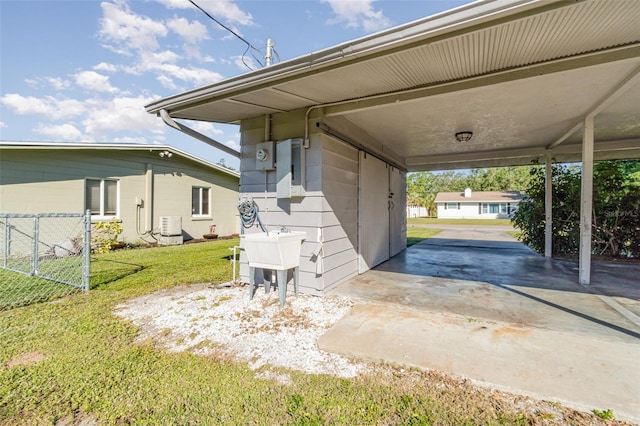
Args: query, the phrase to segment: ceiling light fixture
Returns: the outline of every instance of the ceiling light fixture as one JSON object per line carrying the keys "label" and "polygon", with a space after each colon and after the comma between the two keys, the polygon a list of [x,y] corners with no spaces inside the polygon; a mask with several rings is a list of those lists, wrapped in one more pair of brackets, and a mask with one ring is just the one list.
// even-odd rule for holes
{"label": "ceiling light fixture", "polygon": [[166,156],[168,158],[172,157],[173,154],[169,151],[166,150],[161,152],[160,151],[159,155],[162,159],[163,158]]}
{"label": "ceiling light fixture", "polygon": [[462,131],[464,132],[459,132],[455,134],[455,137],[458,142],[466,142],[470,140],[473,135],[474,134],[470,131]]}

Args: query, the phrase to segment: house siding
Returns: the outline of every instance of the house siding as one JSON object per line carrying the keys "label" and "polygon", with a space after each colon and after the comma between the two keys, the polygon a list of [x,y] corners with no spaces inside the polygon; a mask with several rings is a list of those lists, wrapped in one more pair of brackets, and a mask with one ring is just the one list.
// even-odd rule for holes
{"label": "house siding", "polygon": [[[287,199],[277,199],[276,194],[276,170],[267,171],[257,170],[256,163],[256,145],[265,141],[265,121],[263,116],[255,119],[243,120],[241,124],[241,179],[240,184],[241,194],[251,195],[258,206],[261,221],[267,229],[278,229],[283,226],[292,231],[302,231],[307,233],[306,239],[303,243],[299,268],[300,292],[318,295],[322,293],[322,275],[318,269],[317,263],[312,260],[311,256],[320,241],[319,229],[321,229],[326,209],[321,190],[321,145],[314,136],[305,154],[306,158],[304,196]],[[291,138],[300,138],[304,133],[304,111],[273,116],[271,124],[271,140],[276,141]],[[241,252],[240,278],[245,282],[249,282],[249,269],[245,253]],[[245,230],[246,233],[260,232],[257,222],[252,229]],[[264,270],[262,280],[268,280],[271,275],[270,271]]]}
{"label": "house siding", "polygon": [[[85,201],[85,178],[103,179],[110,178],[119,180],[118,204],[120,220],[124,229],[121,239],[130,242],[138,242],[141,238],[136,229],[144,230],[146,223],[145,218],[148,207],[153,209],[153,228],[158,229],[160,215],[182,216],[182,226],[186,237],[201,238],[202,234],[208,233],[209,224],[216,223],[219,235],[229,235],[238,232],[238,221],[234,203],[229,202],[238,198],[238,179],[225,173],[213,171],[205,166],[177,155],[169,159],[161,159],[156,152],[97,149],[68,149],[4,148],[0,151],[2,166],[0,172],[0,211],[4,213],[75,213],[84,211]],[[212,188],[212,218],[205,221],[192,220],[191,213],[191,185],[206,186]],[[153,202],[151,206],[146,199],[146,167],[151,167],[153,171]],[[135,202],[136,198],[143,199],[143,205],[139,212]]]}
{"label": "house siding", "polygon": [[[251,195],[259,208],[261,220],[268,229],[276,229],[282,226],[294,231],[304,231],[308,235],[302,246],[299,270],[300,274],[300,290],[305,293],[319,295],[348,278],[357,274],[357,210],[358,188],[358,151],[320,133],[311,132],[309,148],[305,150],[305,196],[288,199],[276,199],[276,171],[256,171],[256,144],[264,142],[264,117],[242,121],[241,193]],[[283,115],[272,118],[272,141],[302,137],[304,133],[304,110]],[[249,269],[244,252],[241,256],[241,280],[248,281]],[[271,272],[264,271],[264,276],[267,280]],[[311,257],[321,248],[320,255]],[[245,232],[258,232],[255,228]]]}
{"label": "house siding", "polygon": [[[277,229],[284,226],[293,231],[304,231],[308,235],[302,246],[299,269],[300,277],[299,290],[304,293],[320,295],[359,273],[359,254],[358,250],[360,178],[360,150],[316,129],[313,114],[309,121],[309,147],[305,149],[304,186],[304,196],[287,199],[278,199],[276,195],[276,171],[257,170],[256,158],[256,145],[267,140],[276,141],[292,138],[303,138],[305,110],[274,115],[271,119],[271,134],[265,137],[265,117],[243,120],[241,124],[241,193],[251,195],[258,206],[263,224],[269,229]],[[406,174],[385,164],[387,172],[392,169],[394,182],[399,179],[394,200],[398,217],[394,219],[394,252],[401,251],[406,245]],[[241,252],[240,278],[246,283],[249,279],[249,269],[245,253]],[[389,215],[389,186],[373,190],[383,191],[384,199],[383,208],[384,214]],[[266,280],[270,279],[271,271],[262,271],[256,278]],[[256,225],[246,233],[260,232]],[[388,242],[384,247],[388,254],[390,249]]]}
{"label": "house siding", "polygon": [[328,212],[322,225],[323,247],[323,287],[325,291],[334,287],[341,282],[356,275],[358,271],[357,235],[358,231],[358,193],[359,159],[357,150],[325,135],[321,135],[322,147],[322,192],[325,199]]}

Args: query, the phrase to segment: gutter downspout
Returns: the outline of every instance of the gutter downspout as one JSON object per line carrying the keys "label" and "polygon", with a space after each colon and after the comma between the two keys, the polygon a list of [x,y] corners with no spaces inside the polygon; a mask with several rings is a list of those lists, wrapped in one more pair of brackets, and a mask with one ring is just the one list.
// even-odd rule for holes
{"label": "gutter downspout", "polygon": [[153,196],[153,183],[154,179],[153,174],[153,164],[147,163],[146,167],[145,176],[145,195],[144,202],[143,206],[145,211],[145,234],[153,234],[153,207],[154,203]]}
{"label": "gutter downspout", "polygon": [[174,121],[167,111],[164,109],[159,110],[159,114],[162,119],[167,125],[180,131],[190,136],[216,148],[236,158],[240,158],[240,152],[236,151],[217,141],[194,130],[181,124]]}

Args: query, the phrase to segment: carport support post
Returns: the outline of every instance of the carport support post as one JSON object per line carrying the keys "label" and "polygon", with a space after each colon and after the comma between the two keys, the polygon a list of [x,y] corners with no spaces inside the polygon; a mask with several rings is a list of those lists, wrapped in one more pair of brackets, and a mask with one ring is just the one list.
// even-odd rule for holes
{"label": "carport support post", "polygon": [[552,190],[552,170],[551,157],[548,153],[545,157],[545,254],[544,254],[547,259],[552,257]]}
{"label": "carport support post", "polygon": [[593,168],[594,132],[594,117],[590,115],[584,119],[583,134],[582,159],[581,194],[580,225],[579,278],[579,283],[583,285],[590,285],[592,229]]}

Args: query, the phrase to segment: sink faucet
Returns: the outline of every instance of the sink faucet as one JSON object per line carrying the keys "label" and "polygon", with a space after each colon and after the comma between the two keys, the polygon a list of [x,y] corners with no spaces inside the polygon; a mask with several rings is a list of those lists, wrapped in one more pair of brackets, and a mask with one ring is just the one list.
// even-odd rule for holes
{"label": "sink faucet", "polygon": [[279,232],[282,233],[287,233],[289,232],[288,228],[283,225],[280,225],[280,227]]}

